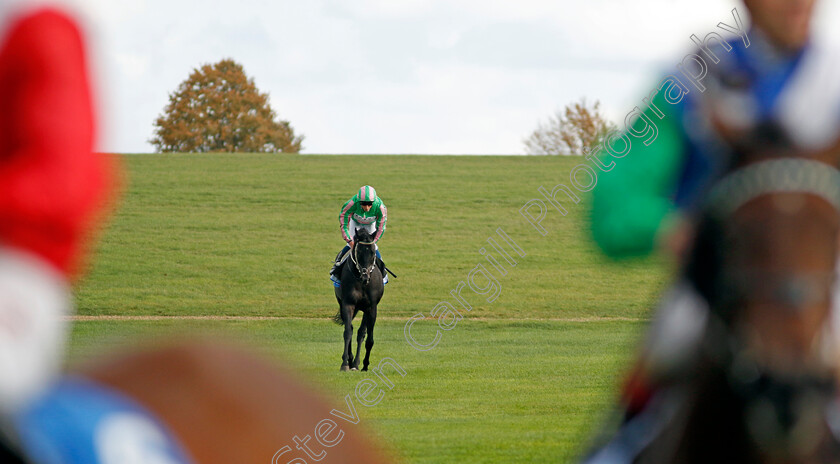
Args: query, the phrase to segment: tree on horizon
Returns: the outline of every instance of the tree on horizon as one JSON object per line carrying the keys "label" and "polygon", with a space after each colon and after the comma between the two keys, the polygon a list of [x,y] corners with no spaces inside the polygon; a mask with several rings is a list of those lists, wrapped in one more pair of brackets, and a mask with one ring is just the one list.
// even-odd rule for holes
{"label": "tree on horizon", "polygon": [[272,152],[299,153],[302,148],[303,135],[296,136],[292,127],[288,121],[278,119],[276,113],[270,106],[268,94],[259,92],[252,78],[248,78],[242,66],[229,58],[214,64],[205,64],[193,71],[169,97],[169,102],[160,116],[154,122],[154,135],[150,142],[158,152]]}
{"label": "tree on horizon", "polygon": [[558,110],[544,123],[540,122],[537,128],[524,142],[528,154],[539,155],[583,155],[596,149],[601,143],[606,134],[617,127],[602,114],[599,100],[590,106],[584,98],[578,102],[567,105],[563,110]]}

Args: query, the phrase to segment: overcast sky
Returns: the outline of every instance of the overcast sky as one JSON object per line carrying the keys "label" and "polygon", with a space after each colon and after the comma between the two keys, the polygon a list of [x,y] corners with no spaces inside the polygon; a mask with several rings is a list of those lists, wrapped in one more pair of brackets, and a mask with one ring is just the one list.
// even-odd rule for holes
{"label": "overcast sky", "polygon": [[[582,97],[601,101],[611,118],[618,121],[649,91],[660,73],[676,64],[691,46],[690,34],[706,35],[721,21],[733,24],[731,10],[737,7],[746,20],[745,8],[736,0],[372,0],[77,0],[87,17],[99,81],[103,115],[100,150],[126,153],[151,151],[152,122],[166,105],[168,96],[196,67],[228,57],[240,62],[261,91],[270,93],[271,107],[305,137],[303,153],[524,154],[523,139],[555,110]],[[820,33],[833,34],[828,18],[840,18],[840,0],[822,0],[818,23]]]}

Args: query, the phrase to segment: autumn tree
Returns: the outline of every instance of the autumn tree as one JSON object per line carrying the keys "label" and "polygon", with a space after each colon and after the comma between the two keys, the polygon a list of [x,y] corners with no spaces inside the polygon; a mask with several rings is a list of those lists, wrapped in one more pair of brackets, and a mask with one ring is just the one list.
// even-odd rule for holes
{"label": "autumn tree", "polygon": [[158,152],[276,152],[299,153],[303,136],[296,136],[288,121],[278,120],[275,112],[270,108],[268,94],[259,92],[252,79],[247,77],[242,66],[231,59],[225,59],[215,64],[206,64],[194,70],[169,98],[169,102],[162,114],[156,119],[154,136],[150,141]]}
{"label": "autumn tree", "polygon": [[538,127],[524,142],[526,146],[527,153],[537,155],[582,155],[597,148],[607,133],[617,128],[601,113],[600,104],[597,100],[593,105],[589,106],[584,98],[579,102],[567,105],[563,111],[559,110],[544,123],[539,123]]}

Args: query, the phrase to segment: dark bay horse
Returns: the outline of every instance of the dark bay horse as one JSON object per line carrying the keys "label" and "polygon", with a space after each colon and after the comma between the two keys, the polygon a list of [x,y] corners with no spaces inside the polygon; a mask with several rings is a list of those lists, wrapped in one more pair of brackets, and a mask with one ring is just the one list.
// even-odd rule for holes
{"label": "dark bay horse", "polygon": [[[358,370],[362,344],[364,340],[366,352],[363,363],[362,371],[368,371],[370,353],[374,344],[374,329],[377,313],[377,306],[384,293],[383,276],[377,262],[375,245],[372,237],[365,228],[355,230],[355,245],[349,252],[350,256],[344,263],[339,273],[341,285],[335,288],[335,295],[339,305],[338,313],[332,318],[336,323],[344,325],[344,348],[341,367],[341,371]],[[354,359],[352,351],[353,319],[360,310],[364,313],[357,335],[357,351]]]}
{"label": "dark bay horse", "polygon": [[796,150],[773,132],[740,133],[715,123],[719,134],[734,150],[726,171],[708,191],[696,221],[694,244],[673,286],[665,296],[626,385],[618,432],[584,460],[588,464],[617,463],[840,463],[840,402],[837,385],[840,368],[840,338],[837,272],[840,231],[840,141],[821,151]]}
{"label": "dark bay horse", "polygon": [[[672,367],[658,374],[659,386],[646,411],[624,424],[624,440],[631,425],[636,427],[634,463],[817,463],[840,462],[840,408],[836,389],[840,351],[831,326],[840,233],[840,150],[836,148],[818,153],[746,150],[734,161],[732,171],[711,188],[705,212],[699,221],[694,249],[687,260],[681,279],[689,290],[674,313],[683,312],[683,322],[697,326],[697,340]],[[660,351],[676,350],[675,346],[661,346]]]}

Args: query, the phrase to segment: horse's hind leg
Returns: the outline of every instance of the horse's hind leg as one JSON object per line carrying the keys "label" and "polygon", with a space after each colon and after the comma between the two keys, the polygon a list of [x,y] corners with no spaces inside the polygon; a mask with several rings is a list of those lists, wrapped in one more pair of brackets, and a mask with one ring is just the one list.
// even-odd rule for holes
{"label": "horse's hind leg", "polygon": [[[369,312],[365,313],[365,317],[362,322],[363,326],[367,329],[367,337],[365,346],[366,352],[364,359],[362,371],[367,371],[368,369],[371,351],[374,344],[374,328],[376,317],[376,308],[374,307]],[[361,349],[359,345],[357,352],[357,357]]]}
{"label": "horse's hind leg", "polygon": [[365,338],[367,330],[367,326],[366,322],[368,317],[367,313],[364,313],[359,329],[357,331],[357,351],[351,367],[353,369],[358,369],[361,359],[362,343]]}

